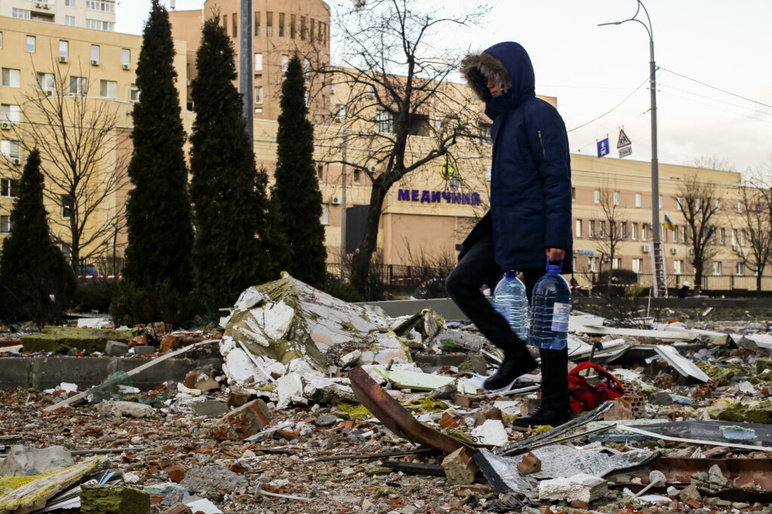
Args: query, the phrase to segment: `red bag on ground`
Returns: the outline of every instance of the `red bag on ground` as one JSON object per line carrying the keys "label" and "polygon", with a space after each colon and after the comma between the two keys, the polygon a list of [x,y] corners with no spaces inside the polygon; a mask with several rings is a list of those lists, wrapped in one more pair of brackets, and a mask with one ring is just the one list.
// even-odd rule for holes
{"label": "red bag on ground", "polygon": [[[620,382],[609,372],[599,365],[589,362],[582,362],[570,371],[568,376],[569,380],[570,402],[571,409],[577,413],[595,408],[606,401],[615,399],[624,395],[624,390]],[[598,377],[603,380],[597,385],[593,385],[588,382],[587,377],[579,373],[589,368],[594,369]]]}

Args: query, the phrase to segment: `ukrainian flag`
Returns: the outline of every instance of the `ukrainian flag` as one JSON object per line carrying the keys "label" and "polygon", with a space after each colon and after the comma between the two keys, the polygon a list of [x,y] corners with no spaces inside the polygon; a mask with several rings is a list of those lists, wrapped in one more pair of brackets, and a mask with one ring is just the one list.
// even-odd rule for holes
{"label": "ukrainian flag", "polygon": [[665,216],[664,227],[667,229],[672,230],[670,231],[674,230],[674,226],[672,223],[672,222],[666,214]]}

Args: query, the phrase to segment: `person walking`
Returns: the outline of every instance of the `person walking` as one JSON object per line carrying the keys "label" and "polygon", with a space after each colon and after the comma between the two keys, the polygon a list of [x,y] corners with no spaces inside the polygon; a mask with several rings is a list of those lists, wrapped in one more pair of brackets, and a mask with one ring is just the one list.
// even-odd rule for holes
{"label": "person walking", "polygon": [[[562,273],[572,273],[571,192],[570,159],[565,124],[555,108],[535,95],[535,77],[531,60],[523,47],[516,42],[501,42],[478,54],[469,55],[462,61],[461,71],[478,97],[486,103],[485,113],[493,122],[491,132],[493,143],[491,178],[490,209],[476,225],[462,244],[458,265],[447,277],[446,286],[449,296],[490,341],[504,351],[504,359],[497,372],[486,379],[485,388],[489,390],[501,389],[538,366],[525,345],[512,331],[506,319],[497,312],[481,291],[483,284],[493,288],[503,273],[509,270],[521,271],[529,302],[535,283],[545,272],[547,256],[552,263],[562,262]],[[568,349],[554,350],[540,349],[542,380],[541,406],[534,414],[516,419],[517,425],[560,424],[571,419],[568,384]]]}

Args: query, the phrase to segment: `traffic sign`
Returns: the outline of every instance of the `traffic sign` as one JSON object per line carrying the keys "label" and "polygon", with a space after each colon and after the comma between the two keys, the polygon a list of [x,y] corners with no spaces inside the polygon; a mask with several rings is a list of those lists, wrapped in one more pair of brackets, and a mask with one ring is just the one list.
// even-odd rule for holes
{"label": "traffic sign", "polygon": [[602,158],[609,153],[609,141],[607,136],[606,138],[600,141],[597,141],[597,154],[598,158]]}
{"label": "traffic sign", "polygon": [[626,157],[632,154],[632,148],[631,146],[627,146],[618,149],[620,158]]}
{"label": "traffic sign", "polygon": [[619,149],[632,145],[630,140],[625,133],[623,129],[620,129],[620,132],[617,147]]}

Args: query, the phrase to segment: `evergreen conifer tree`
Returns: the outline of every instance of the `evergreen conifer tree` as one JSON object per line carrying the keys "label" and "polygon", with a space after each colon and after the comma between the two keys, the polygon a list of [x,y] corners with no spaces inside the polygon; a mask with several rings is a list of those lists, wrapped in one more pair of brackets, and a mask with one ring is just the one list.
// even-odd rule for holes
{"label": "evergreen conifer tree", "polygon": [[128,243],[124,276],[135,287],[148,289],[160,284],[166,284],[174,291],[185,294],[190,291],[192,284],[192,259],[193,231],[191,221],[191,210],[187,186],[187,172],[183,149],[185,135],[180,116],[179,96],[175,86],[177,75],[173,66],[174,50],[168,13],[158,0],[152,0],[151,12],[143,32],[143,41],[136,71],[136,83],[140,91],[140,100],[134,106],[133,114],[134,126],[132,134],[134,148],[128,172],[133,185],[127,204]]}
{"label": "evergreen conifer tree", "polygon": [[198,74],[192,85],[192,96],[196,117],[191,138],[191,196],[194,206],[194,223],[196,228],[193,255],[197,294],[204,305],[211,310],[233,304],[243,290],[253,285],[279,277],[270,265],[266,247],[260,239],[265,239],[267,206],[265,170],[257,172],[252,145],[242,113],[242,98],[233,83],[237,77],[232,43],[225,30],[218,22],[217,18],[211,18],[204,23],[201,43],[197,55]]}
{"label": "evergreen conifer tree", "polygon": [[18,201],[11,213],[11,233],[3,242],[0,258],[0,318],[5,321],[18,320],[30,320],[40,323],[61,320],[75,289],[76,283],[74,272],[57,246],[52,242],[47,221],[47,213],[43,203],[44,191],[44,178],[40,168],[40,154],[34,149],[29,155],[20,180]]}
{"label": "evergreen conifer tree", "polygon": [[306,92],[301,59],[295,54],[289,61],[284,82],[282,86],[281,112],[278,118],[277,146],[274,193],[278,204],[282,227],[287,239],[289,259],[285,268],[292,276],[309,284],[319,287],[326,283],[326,250],[324,244],[324,228],[321,223],[322,201],[313,159],[313,126],[307,117]]}

